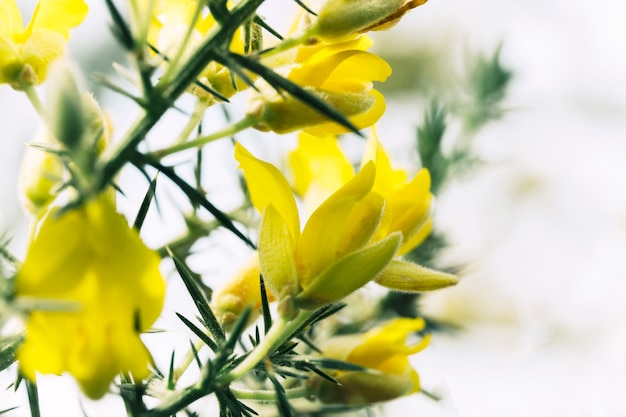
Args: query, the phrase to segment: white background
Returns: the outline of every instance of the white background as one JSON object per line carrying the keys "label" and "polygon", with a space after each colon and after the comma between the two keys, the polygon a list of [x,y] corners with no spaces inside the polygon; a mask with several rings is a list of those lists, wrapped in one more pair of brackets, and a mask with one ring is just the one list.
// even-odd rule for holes
{"label": "white background", "polygon": [[[437,201],[437,221],[453,243],[447,258],[467,263],[462,282],[455,288],[426,298],[425,309],[437,316],[455,321],[465,328],[459,335],[434,337],[431,346],[414,358],[425,388],[444,397],[439,404],[419,395],[394,403],[392,415],[487,417],[518,416],[547,417],[618,417],[626,415],[626,302],[626,195],[623,184],[626,174],[626,50],[626,8],[618,2],[569,0],[433,0],[409,14],[394,30],[400,46],[431,44],[435,47],[456,48],[460,57],[465,49],[491,51],[503,41],[502,62],[516,72],[506,104],[510,111],[503,120],[488,127],[477,137],[477,151],[489,163],[467,180],[453,184]],[[23,232],[15,187],[20,153],[36,129],[35,116],[24,97],[6,86],[0,87],[0,179],[0,227],[16,237],[15,250],[19,253]],[[100,2],[93,1],[88,23],[77,29],[71,45],[73,55],[94,66],[107,40],[105,13]],[[42,416],[81,415],[73,394],[59,394],[73,391],[73,381],[49,376],[41,386]],[[410,141],[421,116],[401,110],[391,102],[379,129],[384,141]],[[115,406],[85,401],[89,416],[114,415]],[[0,392],[0,408],[16,405],[26,397]],[[122,108],[107,108],[122,133],[126,120]],[[267,14],[288,2],[268,0]]]}

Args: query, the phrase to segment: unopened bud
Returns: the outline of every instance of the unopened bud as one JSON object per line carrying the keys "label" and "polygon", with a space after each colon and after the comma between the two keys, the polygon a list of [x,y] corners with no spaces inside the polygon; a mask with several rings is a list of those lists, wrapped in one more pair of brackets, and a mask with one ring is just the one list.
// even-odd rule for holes
{"label": "unopened bud", "polygon": [[[52,152],[28,146],[23,155],[18,182],[18,189],[20,202],[24,210],[29,214],[36,215],[56,198],[56,192],[62,181],[64,167],[58,156]],[[42,129],[35,140],[43,146],[47,144],[53,145],[52,139],[47,132]]]}
{"label": "unopened bud", "polygon": [[411,9],[425,3],[427,0],[328,0],[320,11],[311,33],[323,39],[336,39],[371,30],[381,30],[392,26],[407,12]]}
{"label": "unopened bud", "polygon": [[443,288],[458,284],[458,278],[454,275],[424,267],[410,262],[398,260],[392,260],[382,273],[375,278],[375,282],[390,289],[406,292],[416,292],[429,291]]}
{"label": "unopened bud", "polygon": [[73,71],[70,65],[64,61],[58,61],[50,69],[47,99],[47,107],[49,110],[49,125],[52,132],[56,139],[71,151],[80,147],[81,141],[86,130],[85,121],[85,115],[83,109],[83,103]]}
{"label": "unopened bud", "polygon": [[[334,122],[329,118],[308,104],[287,94],[280,94],[276,93],[270,96],[264,95],[255,95],[248,107],[248,115],[257,120],[256,128],[262,131],[271,131],[281,134]],[[317,96],[343,114],[348,117],[364,114],[375,106],[377,99],[375,95],[370,93],[347,92],[331,91],[313,87],[303,87],[303,89]],[[369,126],[369,119],[365,126],[355,126],[359,128]],[[377,114],[372,116],[377,119],[381,116]],[[342,134],[349,130],[344,128]]]}

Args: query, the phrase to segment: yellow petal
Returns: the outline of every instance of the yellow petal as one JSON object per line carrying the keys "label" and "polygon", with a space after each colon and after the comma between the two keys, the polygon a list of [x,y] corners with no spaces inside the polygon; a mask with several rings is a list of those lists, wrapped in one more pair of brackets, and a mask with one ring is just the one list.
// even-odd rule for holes
{"label": "yellow petal", "polygon": [[432,230],[432,218],[429,216],[425,218],[424,222],[417,227],[414,231],[412,235],[407,235],[406,240],[404,240],[402,245],[398,252],[398,255],[402,255],[406,254],[415,248],[423,242],[430,234]]}
{"label": "yellow petal", "polygon": [[362,287],[370,281],[385,268],[395,255],[401,241],[401,234],[393,233],[381,241],[345,256],[333,264],[321,274],[314,278],[309,286],[296,297],[296,305],[304,309],[315,309],[340,300]]}
{"label": "yellow petal", "polygon": [[429,291],[443,288],[458,284],[458,278],[454,275],[424,267],[407,261],[398,260],[394,260],[374,279],[378,284],[393,290],[409,292],[416,292]]}
{"label": "yellow petal", "polygon": [[260,269],[266,284],[272,293],[281,299],[296,292],[297,288],[297,275],[295,261],[295,245],[291,238],[290,233],[284,219],[281,215],[275,208],[273,204],[268,204],[264,213],[260,232],[258,249],[259,255]]}
{"label": "yellow petal", "polygon": [[384,81],[391,73],[391,67],[381,58],[371,53],[358,50],[346,50],[324,57],[324,60],[312,60],[306,61],[291,71],[288,78],[297,84],[325,88],[326,80],[347,80],[355,82],[359,82]]}
{"label": "yellow petal", "polygon": [[392,356],[400,354],[405,356],[413,354],[425,348],[428,342],[428,338],[423,339],[412,345],[407,346],[406,342],[409,335],[423,329],[424,325],[423,319],[398,318],[371,330],[366,333],[364,342],[360,345],[354,348],[346,360],[350,362],[359,364],[377,369],[379,365]]}
{"label": "yellow petal", "polygon": [[71,302],[72,309],[32,312],[27,323],[26,341],[18,353],[20,364],[30,378],[35,371],[57,373],[68,371],[78,380],[87,395],[93,398],[102,397],[115,374],[131,371],[138,379],[148,375],[149,354],[139,339],[139,333],[148,329],[161,313],[165,291],[165,284],[158,267],[160,262],[158,255],[146,247],[122,216],[118,214],[108,196],[104,195],[80,207],[63,213],[52,211],[42,222],[41,228],[29,248],[24,262],[16,278],[16,296]]}
{"label": "yellow petal", "polygon": [[40,0],[33,14],[32,20],[26,29],[23,36],[25,38],[30,37],[32,33],[38,29],[43,29],[60,34],[67,40],[69,37],[69,31],[80,24],[86,16],[88,11],[88,5],[82,0]]}
{"label": "yellow petal", "polygon": [[7,83],[13,83],[18,78],[23,66],[23,65],[20,61],[19,53],[14,43],[9,40],[10,39],[1,34],[0,35],[0,84]]}
{"label": "yellow petal", "polygon": [[289,156],[290,167],[293,173],[295,191],[299,196],[304,197],[315,193],[315,198],[309,199],[317,202],[316,206],[347,182],[354,176],[354,168],[341,149],[335,136],[326,136],[318,137],[301,132],[298,137],[298,147]]}
{"label": "yellow petal", "polygon": [[370,241],[381,222],[383,217],[385,205],[385,200],[377,193],[371,192],[354,206],[340,232],[340,243],[337,249],[336,253],[338,257],[348,254],[359,249],[364,246]]}
{"label": "yellow petal", "polygon": [[277,168],[270,164],[260,160],[255,157],[240,144],[236,142],[235,147],[235,158],[239,163],[244,175],[252,203],[259,213],[263,213],[270,202],[282,217],[286,223],[293,242],[297,242],[300,232],[299,217],[295,200],[293,193],[287,181]]}
{"label": "yellow petal", "polygon": [[[334,103],[333,104],[349,116],[350,122],[359,129],[363,129],[373,125],[380,119],[386,110],[386,106],[384,96],[376,90],[371,90],[367,93],[359,94],[354,94],[351,98],[348,94],[344,94],[343,98],[344,103],[339,103],[344,108],[341,108]],[[327,122],[325,123],[319,123],[311,127],[304,129],[304,131],[312,135],[318,136],[323,135],[335,135],[347,133],[349,130],[343,126],[333,122]],[[355,109],[351,112],[346,112],[351,109]],[[350,99],[355,101],[353,102],[347,101]]]}
{"label": "yellow petal", "polygon": [[369,193],[374,182],[375,170],[373,164],[368,164],[350,181],[331,196],[313,212],[302,233],[298,250],[299,261],[298,268],[300,272],[301,285],[306,287],[312,279],[333,263],[336,259],[341,237],[337,231],[341,230],[354,206]]}
{"label": "yellow petal", "polygon": [[371,160],[375,162],[377,171],[376,180],[373,189],[386,197],[390,196],[392,192],[407,181],[407,175],[405,171],[393,169],[388,155],[380,142],[376,133],[375,128],[372,128],[370,137],[367,142],[362,161],[362,165]]}
{"label": "yellow petal", "polygon": [[23,30],[23,23],[19,8],[18,7],[15,0],[0,0],[0,9],[3,13],[0,13],[0,38],[4,37],[9,42],[14,40],[13,38],[15,34],[20,34]]}

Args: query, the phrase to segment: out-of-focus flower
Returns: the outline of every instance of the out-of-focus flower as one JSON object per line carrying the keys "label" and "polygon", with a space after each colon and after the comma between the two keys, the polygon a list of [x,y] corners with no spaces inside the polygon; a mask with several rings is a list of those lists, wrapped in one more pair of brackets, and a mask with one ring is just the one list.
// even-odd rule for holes
{"label": "out-of-focus flower", "polygon": [[420,391],[419,376],[410,363],[409,356],[417,353],[425,348],[429,341],[429,335],[412,344],[407,344],[407,339],[412,334],[424,329],[424,319],[399,318],[390,321],[363,334],[358,334],[332,337],[322,348],[323,356],[363,366],[369,369],[362,371],[339,371],[331,376],[340,384],[335,384],[326,380],[321,380],[317,397],[324,403],[340,403],[354,405],[387,401]]}
{"label": "out-of-focus flower", "polygon": [[[54,153],[40,149],[37,149],[29,146],[25,150],[22,158],[18,180],[18,189],[20,202],[25,212],[32,215],[37,215],[54,200],[61,184],[63,180],[64,166],[59,156]],[[58,145],[47,129],[41,128],[34,141],[40,145],[49,145],[53,147]]]}
{"label": "out-of-focus flower", "polygon": [[[381,58],[366,51],[372,44],[372,40],[364,35],[356,39],[333,44],[304,45],[297,48],[291,61],[281,68],[274,68],[280,73],[284,73],[287,78],[325,101],[343,114],[359,129],[371,126],[381,117],[385,109],[384,97],[377,90],[373,89],[373,81],[384,81],[391,73],[391,67]],[[280,134],[302,129],[312,134],[323,135],[344,133],[348,130],[303,102],[288,94],[280,93],[260,79],[257,84],[260,92],[253,95],[248,106],[248,116],[258,121],[256,127],[261,130],[270,130]]]}
{"label": "out-of-focus flower", "polygon": [[21,15],[15,0],[0,0],[0,66],[0,83],[8,83],[13,87],[19,89],[21,85],[28,84],[36,85],[44,81],[50,63],[64,54],[65,44],[69,37],[70,30],[80,24],[86,16],[88,8],[84,0],[40,0],[28,26],[24,28]]}
{"label": "out-of-focus flower", "polygon": [[99,398],[105,393],[114,377],[120,373],[131,373],[136,380],[148,377],[151,356],[138,336],[151,326],[158,317],[163,306],[165,286],[159,267],[159,255],[146,247],[134,230],[129,228],[125,219],[117,213],[109,197],[105,194],[79,207],[60,212],[52,209],[42,221],[39,230],[29,247],[23,264],[16,277],[16,295],[18,299],[34,299],[42,303],[51,302],[53,308],[30,311],[26,325],[26,338],[18,353],[21,372],[29,379],[34,380],[37,372],[57,374],[68,372],[77,380],[85,394],[92,398]]}
{"label": "out-of-focus flower", "polygon": [[[211,304],[218,319],[227,328],[233,324],[246,308],[251,308],[251,313],[250,322],[254,321],[258,316],[261,307],[260,268],[258,256],[256,252],[251,259],[222,287],[217,290],[213,293]],[[269,302],[275,301],[272,293],[266,290],[266,294]]]}
{"label": "out-of-focus flower", "polygon": [[[210,30],[214,28],[216,24],[214,16],[209,14],[200,13],[190,30],[195,14],[199,4],[197,0],[158,0],[153,11],[153,16],[147,40],[162,54],[171,59],[182,53],[181,58],[185,59],[189,57],[195,48],[199,46]],[[212,61],[201,73],[198,77],[199,81],[227,98],[248,87],[239,77],[233,77],[227,67]],[[237,29],[230,44],[231,51],[241,54],[245,53],[241,29]],[[195,86],[190,90],[195,95],[213,100],[214,96],[201,88]]]}
{"label": "out-of-focus flower", "polygon": [[405,14],[412,9],[425,3],[428,0],[361,0],[357,1],[349,0],[327,0],[318,12],[317,17],[312,26],[308,31],[309,35],[327,40],[338,39],[353,36],[358,33],[362,33],[372,30],[386,30],[395,25],[401,18]]}
{"label": "out-of-focus flower", "polygon": [[372,191],[376,169],[372,163],[365,165],[357,175],[323,202],[310,216],[302,232],[300,230],[300,219],[293,193],[283,175],[272,165],[256,158],[238,143],[235,149],[235,155],[244,174],[253,204],[263,216],[258,248],[261,272],[270,291],[280,300],[291,298],[297,307],[312,309],[340,300],[363,286],[379,274],[393,258],[399,247],[402,238],[399,232],[391,233],[375,241],[371,240],[383,217],[384,201],[380,195]]}

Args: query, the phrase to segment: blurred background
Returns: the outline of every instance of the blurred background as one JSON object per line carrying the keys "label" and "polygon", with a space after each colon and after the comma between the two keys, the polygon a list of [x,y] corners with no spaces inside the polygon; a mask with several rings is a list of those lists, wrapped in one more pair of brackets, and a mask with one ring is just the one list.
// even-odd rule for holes
{"label": "blurred background", "polygon": [[[389,415],[441,417],[545,417],[626,417],[626,204],[622,182],[626,177],[626,51],[626,6],[606,0],[591,3],[580,0],[432,0],[407,15],[392,31],[374,34],[378,53],[394,65],[394,74],[381,89],[387,95],[388,109],[377,130],[390,152],[405,165],[415,162],[415,156],[403,151],[415,141],[416,128],[422,122],[424,99],[449,93],[467,70],[468,56],[493,54],[499,47],[501,64],[514,73],[498,120],[489,123],[473,137],[473,151],[483,162],[460,178],[451,180],[441,191],[436,202],[436,224],[450,242],[440,262],[462,266],[462,282],[455,288],[428,295],[421,300],[424,313],[460,326],[460,331],[436,334],[429,348],[413,358],[425,389],[442,398],[437,402],[421,394],[391,403]],[[0,229],[14,238],[14,252],[23,253],[25,226],[15,194],[20,154],[37,129],[36,117],[25,98],[4,85],[0,90],[1,127],[0,154]],[[73,33],[71,52],[86,72],[108,70],[111,61],[123,59],[109,34],[103,2],[93,0],[87,21]],[[82,415],[77,402],[60,404],[54,390],[40,389],[43,415]],[[120,133],[131,120],[117,98],[98,90],[96,94]],[[98,403],[86,404],[90,416],[113,415]],[[270,18],[282,2],[269,0],[264,10]],[[0,391],[1,407],[15,405],[15,399]],[[21,0],[25,17],[30,15],[36,1]],[[66,383],[55,377],[49,385],[63,388]],[[453,124],[446,133],[452,137],[457,133]]]}

